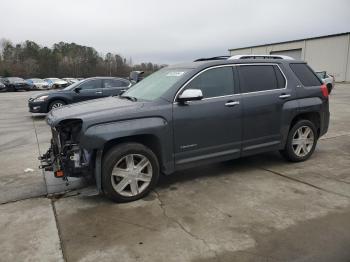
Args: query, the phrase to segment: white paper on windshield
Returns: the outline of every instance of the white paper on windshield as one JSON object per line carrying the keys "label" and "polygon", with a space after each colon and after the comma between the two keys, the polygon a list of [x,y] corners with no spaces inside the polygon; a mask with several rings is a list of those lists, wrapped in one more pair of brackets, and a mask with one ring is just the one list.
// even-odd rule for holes
{"label": "white paper on windshield", "polygon": [[165,76],[170,77],[177,77],[181,76],[186,72],[176,71],[172,71],[174,72],[170,72]]}

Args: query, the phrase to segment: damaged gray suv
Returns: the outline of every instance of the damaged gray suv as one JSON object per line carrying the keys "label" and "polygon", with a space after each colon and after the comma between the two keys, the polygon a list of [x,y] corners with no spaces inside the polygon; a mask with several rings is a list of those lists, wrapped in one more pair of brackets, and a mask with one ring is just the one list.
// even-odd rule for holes
{"label": "damaged gray suv", "polygon": [[65,106],[51,111],[47,117],[47,123],[51,126],[52,134],[51,147],[41,158],[44,170],[54,171],[55,176],[65,179],[69,177],[94,176],[98,189],[111,199],[118,202],[132,201],[144,197],[156,184],[160,173],[170,174],[177,170],[220,161],[224,161],[268,151],[279,150],[288,160],[296,162],[308,159],[312,154],[319,138],[327,132],[329,121],[329,108],[327,88],[305,62],[282,58],[263,56],[265,57],[247,57],[243,59],[219,57],[166,67],[146,78],[121,95]]}

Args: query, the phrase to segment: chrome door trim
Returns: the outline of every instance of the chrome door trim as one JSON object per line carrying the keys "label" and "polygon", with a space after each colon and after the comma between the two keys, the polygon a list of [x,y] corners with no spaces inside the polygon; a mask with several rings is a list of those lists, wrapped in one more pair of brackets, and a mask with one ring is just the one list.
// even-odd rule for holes
{"label": "chrome door trim", "polygon": [[287,89],[288,83],[288,81],[284,73],[279,64],[275,63],[246,63],[248,64],[243,63],[241,64],[235,64],[219,65],[206,68],[192,76],[177,92],[173,100],[173,104],[177,104],[176,100],[179,95],[179,94],[192,80],[203,73],[209,70],[217,68],[226,67],[244,66],[246,65],[250,66],[255,65],[276,65],[282,74],[285,80],[285,87],[283,88],[274,89],[266,90],[251,92],[241,93],[237,93],[221,96],[212,97],[206,98],[201,99],[204,100],[231,96],[242,95],[251,94],[274,91],[283,90]]}

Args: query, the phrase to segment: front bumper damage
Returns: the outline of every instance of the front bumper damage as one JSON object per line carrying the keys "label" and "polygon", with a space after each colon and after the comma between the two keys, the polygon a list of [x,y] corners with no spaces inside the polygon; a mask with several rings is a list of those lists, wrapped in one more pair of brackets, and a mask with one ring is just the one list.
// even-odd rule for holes
{"label": "front bumper damage", "polygon": [[62,141],[60,133],[53,128],[52,133],[51,145],[46,153],[39,157],[42,164],[38,167],[47,171],[53,171],[56,178],[62,178],[66,181],[68,177],[77,177],[86,176],[93,173],[93,164],[91,160],[93,156],[93,153],[80,147],[78,144],[71,141]]}

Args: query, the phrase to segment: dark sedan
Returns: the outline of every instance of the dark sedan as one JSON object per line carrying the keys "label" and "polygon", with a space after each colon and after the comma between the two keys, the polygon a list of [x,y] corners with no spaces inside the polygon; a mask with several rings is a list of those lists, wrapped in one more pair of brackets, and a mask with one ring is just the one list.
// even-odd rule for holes
{"label": "dark sedan", "polygon": [[18,77],[7,77],[2,79],[3,84],[5,84],[7,92],[8,91],[12,91],[12,92],[16,91],[23,90],[29,91],[31,89],[27,82],[23,79]]}
{"label": "dark sedan", "polygon": [[95,77],[91,78],[88,78],[81,81],[73,84],[69,86],[62,90],[52,91],[40,94],[30,98],[28,102],[29,111],[33,113],[47,113],[52,109],[60,107],[69,104],[83,101],[93,99],[116,95],[120,94],[125,90],[129,88],[132,84],[130,81],[122,78],[106,77]]}

